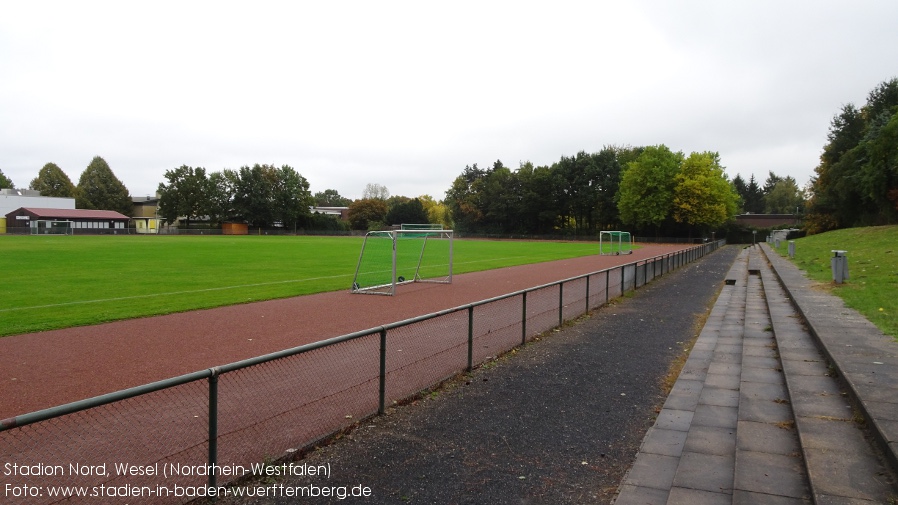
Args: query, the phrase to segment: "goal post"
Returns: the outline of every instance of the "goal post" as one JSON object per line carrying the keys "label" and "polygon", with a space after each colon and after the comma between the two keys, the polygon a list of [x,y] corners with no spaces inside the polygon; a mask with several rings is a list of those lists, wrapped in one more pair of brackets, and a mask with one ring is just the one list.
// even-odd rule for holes
{"label": "goal post", "polygon": [[599,255],[610,255],[633,254],[633,248],[631,234],[625,231],[601,231],[599,237]]}
{"label": "goal post", "polygon": [[30,223],[30,227],[31,235],[73,235],[73,223],[69,220],[32,220]]}
{"label": "goal post", "polygon": [[454,234],[452,230],[412,228],[383,231],[371,231],[366,234],[359,257],[351,289],[351,293],[391,295],[395,294],[396,286],[413,282],[448,283],[452,282],[453,242]]}

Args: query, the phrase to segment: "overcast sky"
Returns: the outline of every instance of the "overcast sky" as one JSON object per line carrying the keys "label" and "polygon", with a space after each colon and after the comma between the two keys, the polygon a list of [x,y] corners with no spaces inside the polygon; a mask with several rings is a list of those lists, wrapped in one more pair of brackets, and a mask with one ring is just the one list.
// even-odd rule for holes
{"label": "overcast sky", "polygon": [[394,195],[430,195],[440,200],[466,165],[490,166],[497,159],[514,170],[523,161],[545,166],[579,151],[597,152],[607,145],[634,146],[665,144],[675,151],[718,151],[729,175],[755,176],[762,185],[769,171],[794,177],[802,187],[813,175],[831,120],[847,102],[862,106],[873,87],[898,75],[898,1],[542,1],[280,1],[42,1],[0,0],[0,171],[24,189],[46,162],[57,163],[75,183],[95,155],[102,156],[135,197],[154,193],[166,170],[185,165],[216,171],[260,163],[292,166],[309,181],[312,193],[335,188],[343,197],[360,198],[366,183],[382,184]]}

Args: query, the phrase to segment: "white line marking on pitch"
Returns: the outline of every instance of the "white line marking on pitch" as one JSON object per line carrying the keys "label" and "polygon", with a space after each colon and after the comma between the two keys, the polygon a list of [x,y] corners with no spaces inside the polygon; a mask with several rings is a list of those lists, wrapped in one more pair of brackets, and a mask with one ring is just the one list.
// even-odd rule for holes
{"label": "white line marking on pitch", "polygon": [[229,286],[201,289],[139,295],[91,300],[83,300],[53,304],[25,307],[19,307],[0,309],[0,312],[9,312],[14,311],[60,307],[73,305],[97,303],[120,301],[163,296],[187,294],[253,287],[312,281],[326,279],[349,277],[349,275],[332,276],[289,280]]}

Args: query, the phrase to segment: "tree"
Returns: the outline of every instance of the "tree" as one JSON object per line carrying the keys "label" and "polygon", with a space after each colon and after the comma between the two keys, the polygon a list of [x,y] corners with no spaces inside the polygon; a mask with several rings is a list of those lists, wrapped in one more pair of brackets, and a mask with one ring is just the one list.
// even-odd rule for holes
{"label": "tree", "polygon": [[734,189],[740,197],[739,208],[740,208],[740,212],[744,212],[744,207],[745,203],[748,193],[748,187],[745,181],[740,174],[736,174],[732,181],[731,180]]}
{"label": "tree", "polygon": [[421,202],[427,217],[427,223],[441,224],[444,229],[453,229],[454,226],[451,220],[451,217],[449,209],[442,201],[437,201],[429,195],[424,195],[417,197]]}
{"label": "tree", "polygon": [[274,189],[277,183],[278,176],[273,166],[256,164],[252,167],[244,166],[239,169],[238,176],[235,187],[234,202],[235,213],[252,226],[261,227],[269,226],[275,221],[272,204],[274,197]]}
{"label": "tree", "polygon": [[837,228],[898,222],[898,170],[895,165],[898,160],[898,118],[898,78],[881,84],[869,94],[866,104],[860,110],[852,104],[844,105],[840,113],[833,118],[820,161],[812,180],[805,224],[810,234]]}
{"label": "tree", "polygon": [[479,169],[476,163],[470,166],[466,166],[462,174],[456,177],[446,195],[446,203],[450,210],[452,218],[459,230],[472,232],[477,231],[484,217],[484,212],[481,205],[479,192],[486,174],[485,170]]}
{"label": "tree", "polygon": [[787,214],[798,213],[804,206],[804,196],[803,191],[799,188],[795,179],[789,175],[784,178],[781,178],[773,187],[765,198],[765,212],[775,214]]}
{"label": "tree", "polygon": [[386,187],[379,184],[373,183],[368,183],[365,188],[363,192],[362,199],[378,199],[386,201],[390,196],[390,192]]}
{"label": "tree", "polygon": [[716,152],[694,153],[684,160],[675,178],[676,184],[674,189],[673,216],[675,221],[689,225],[690,227],[711,228],[720,226],[733,218],[738,208],[739,197],[732,185],[727,179]]}
{"label": "tree", "polygon": [[349,207],[348,212],[348,219],[352,228],[358,230],[369,230],[379,228],[383,223],[388,210],[387,204],[385,200],[378,198],[369,198],[354,201]]}
{"label": "tree", "polygon": [[629,163],[621,177],[618,206],[622,223],[638,226],[653,226],[658,232],[663,223],[671,217],[676,177],[684,158],[682,152],[673,152],[664,145],[646,147],[636,160]]}
{"label": "tree", "polygon": [[521,164],[516,174],[520,184],[521,200],[520,218],[523,224],[524,232],[531,234],[546,234],[553,233],[559,214],[554,196],[556,192],[554,186],[554,180],[551,170],[548,166],[534,167],[532,163],[526,162]]}
{"label": "tree", "polygon": [[767,180],[765,182],[763,189],[763,193],[765,198],[771,192],[778,182],[783,181],[782,177],[777,176],[773,171],[769,171]]}
{"label": "tree", "polygon": [[168,223],[173,223],[181,216],[185,217],[187,229],[191,220],[199,217],[208,215],[211,207],[211,187],[204,168],[183,165],[176,169],[166,171],[164,175],[169,184],[160,183],[157,189],[159,196],[159,211]]}
{"label": "tree", "polygon": [[30,189],[40,191],[42,196],[71,198],[75,197],[76,190],[75,186],[67,175],[56,164],[51,162],[44,165],[39,172],[38,176],[30,182]]}
{"label": "tree", "polygon": [[746,193],[743,197],[744,212],[759,214],[764,212],[763,193],[762,189],[759,186],[753,174],[749,178],[749,183],[746,189]]}
{"label": "tree", "polygon": [[310,207],[314,202],[309,189],[309,182],[301,175],[288,165],[284,165],[279,169],[275,169],[274,187],[272,193],[272,216],[275,221],[280,223],[286,228],[296,228],[299,223],[308,224],[311,216]]}
{"label": "tree", "polygon": [[239,178],[238,173],[234,170],[226,169],[220,172],[214,172],[208,175],[209,205],[208,211],[210,222],[221,224],[234,218],[235,213],[234,208],[234,198]]}
{"label": "tree", "polygon": [[0,189],[15,189],[15,185],[13,184],[12,180],[8,178],[3,174],[2,170],[0,170]]}
{"label": "tree", "polygon": [[352,200],[343,197],[334,189],[327,189],[322,192],[315,193],[314,198],[316,207],[348,207]]}
{"label": "tree", "polygon": [[429,222],[427,214],[420,199],[416,198],[408,201],[397,203],[390,207],[384,218],[384,223],[390,225],[411,224],[424,224]]}
{"label": "tree", "polygon": [[132,202],[126,187],[114,174],[104,159],[96,155],[81,175],[78,183],[76,197],[76,207],[83,209],[112,210],[128,216],[132,213]]}

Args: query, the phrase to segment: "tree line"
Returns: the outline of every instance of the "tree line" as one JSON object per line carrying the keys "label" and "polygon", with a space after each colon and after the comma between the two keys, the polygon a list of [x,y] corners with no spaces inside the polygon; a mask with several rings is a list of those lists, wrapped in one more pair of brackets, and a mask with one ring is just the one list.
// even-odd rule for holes
{"label": "tree line", "polygon": [[[60,167],[54,163],[46,163],[39,171],[37,176],[30,183],[28,189],[40,191],[42,196],[71,198],[75,199],[76,208],[96,210],[112,210],[127,216],[132,215],[132,202],[128,190],[122,181],[116,177],[104,159],[96,155],[81,174],[76,186]],[[15,189],[15,184],[0,171],[0,188],[6,188]]]}
{"label": "tree line", "polygon": [[827,138],[810,189],[805,226],[810,234],[841,228],[898,223],[898,77],[880,84],[869,92],[866,103],[860,109],[851,103],[845,104],[831,122]]}
{"label": "tree line", "polygon": [[[597,153],[578,152],[575,156],[562,156],[559,161],[547,166],[535,166],[529,162],[522,163],[514,171],[498,160],[489,168],[480,168],[475,164],[466,166],[447,192],[446,201],[457,230],[474,233],[501,234],[595,236],[601,230],[626,229],[640,234],[671,236],[691,236],[704,234],[728,223],[749,204],[755,212],[764,212],[764,206],[784,210],[797,200],[801,206],[802,193],[791,177],[779,177],[772,173],[765,188],[759,188],[753,176],[749,185],[739,176],[730,181],[725,173],[718,154],[714,152],[690,153],[675,152],[663,145],[639,147],[607,146]],[[791,197],[788,204],[777,204],[779,194]]]}

